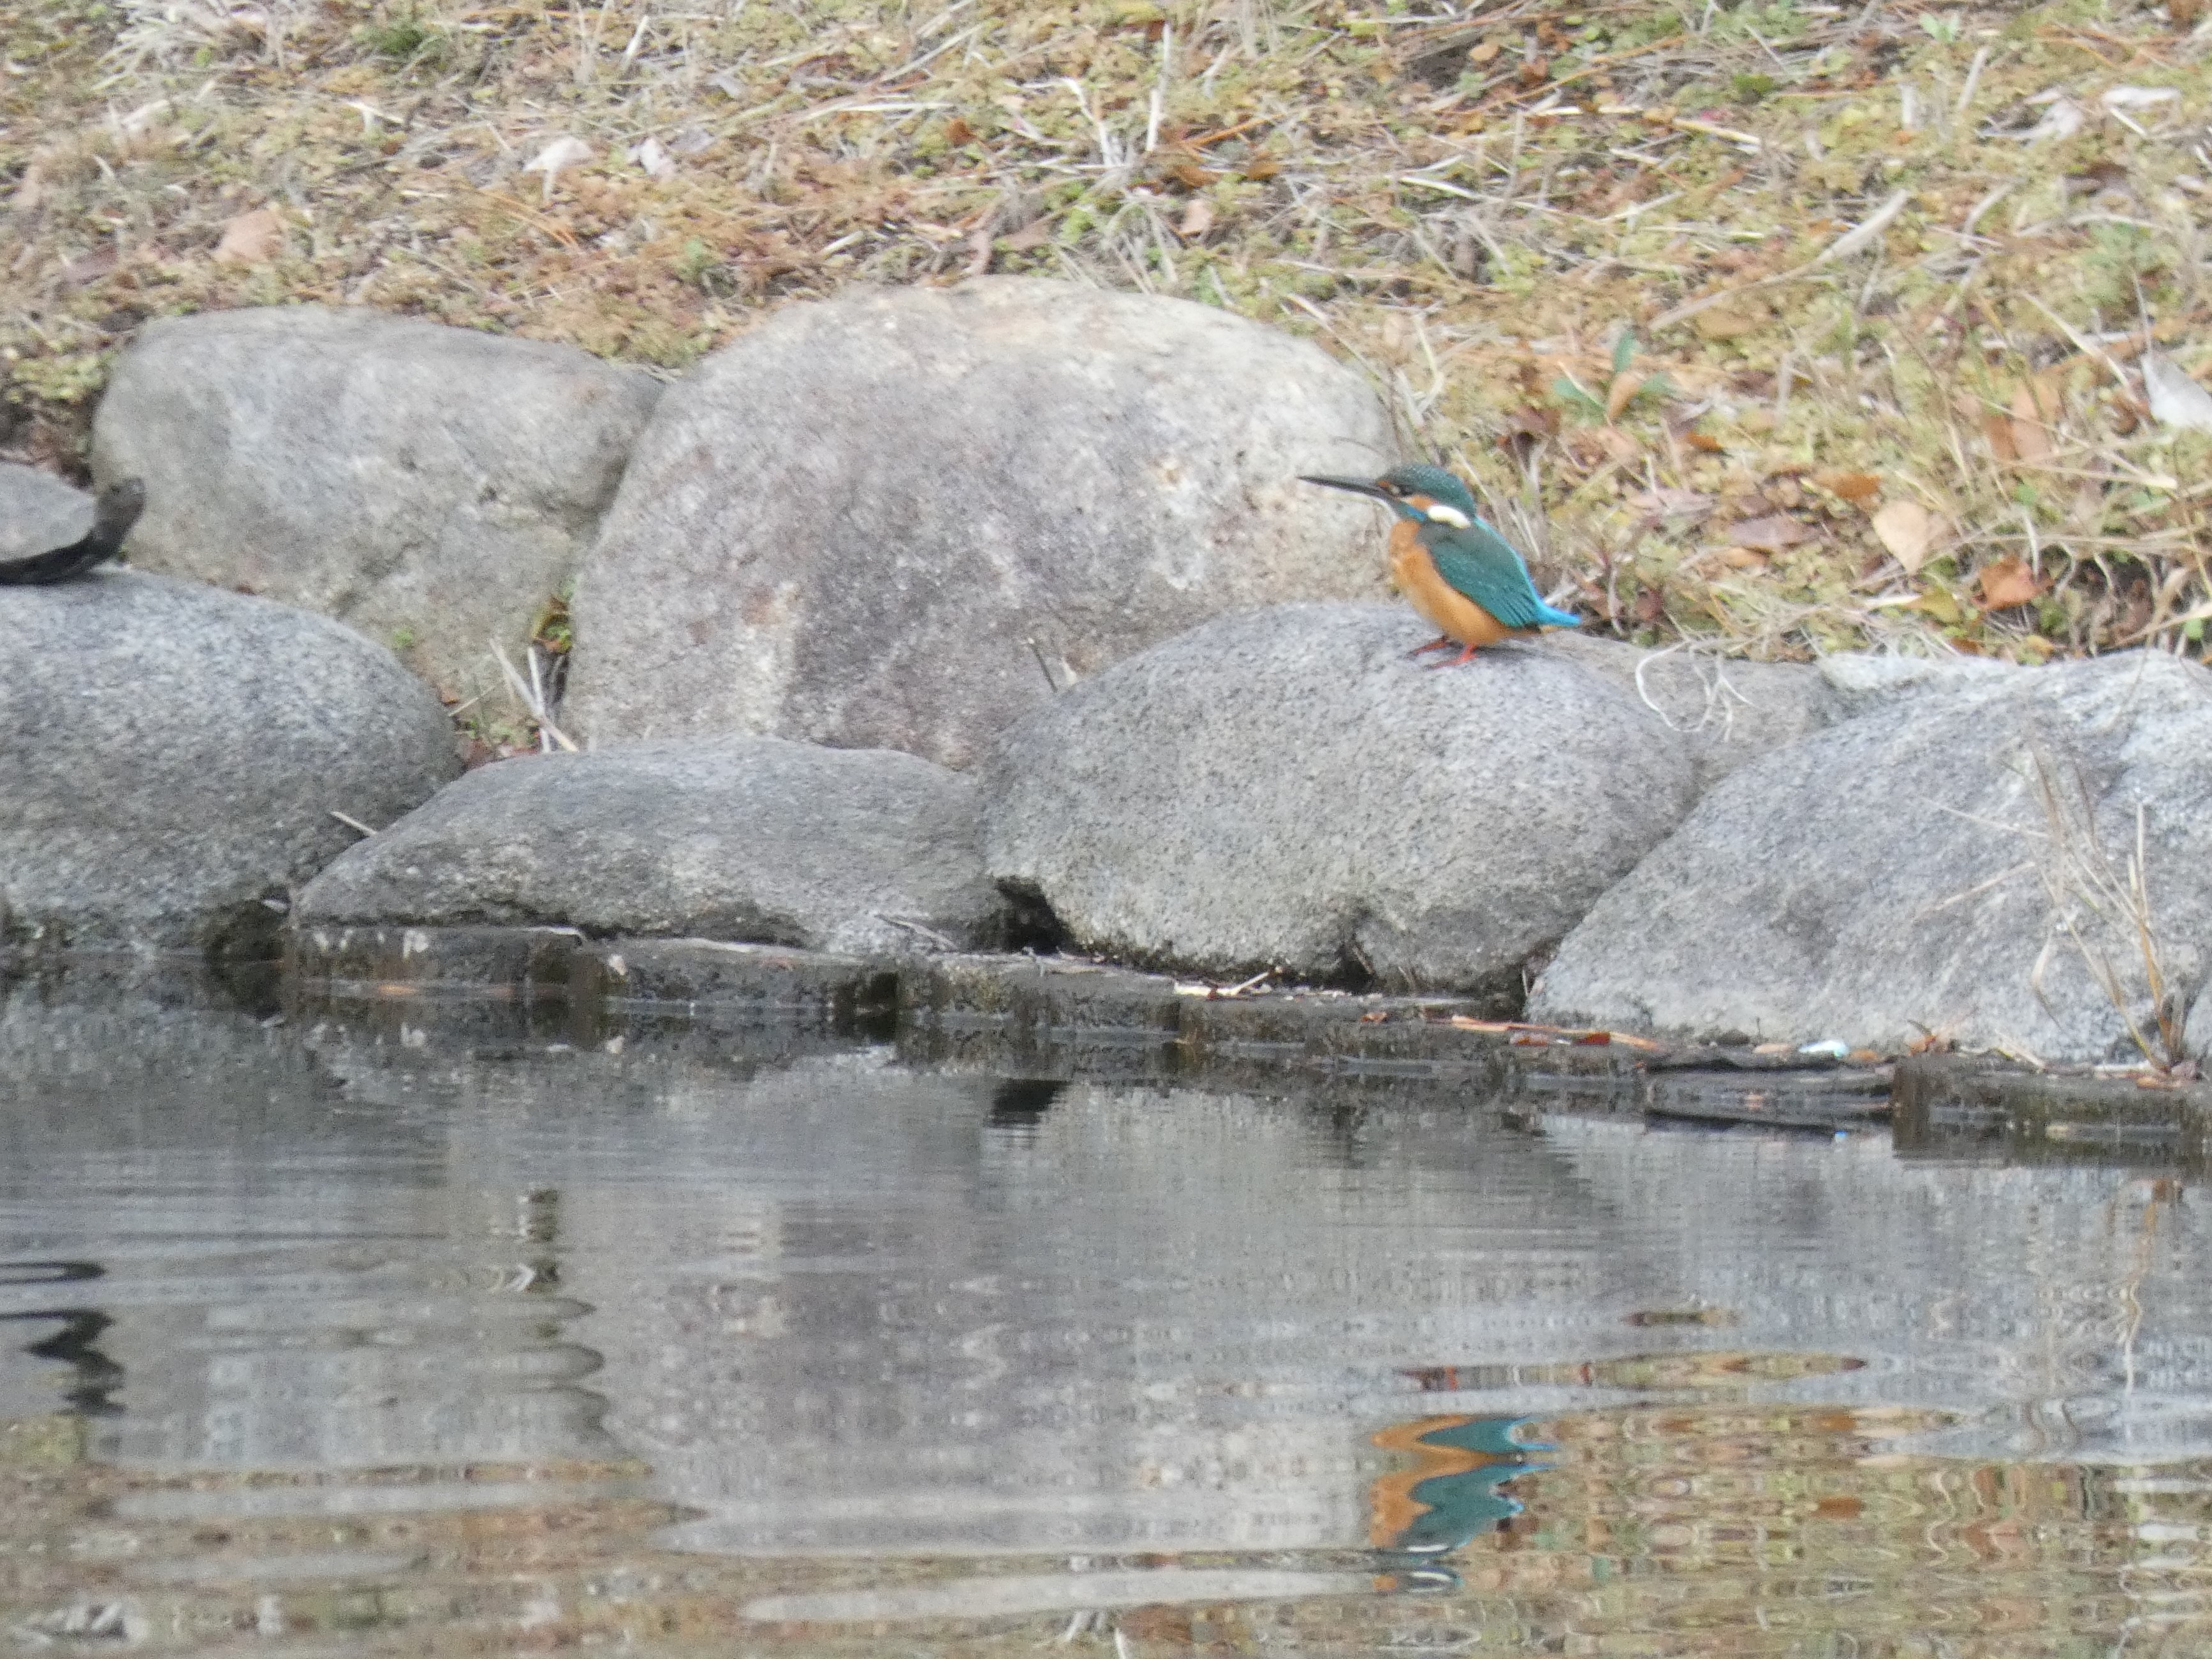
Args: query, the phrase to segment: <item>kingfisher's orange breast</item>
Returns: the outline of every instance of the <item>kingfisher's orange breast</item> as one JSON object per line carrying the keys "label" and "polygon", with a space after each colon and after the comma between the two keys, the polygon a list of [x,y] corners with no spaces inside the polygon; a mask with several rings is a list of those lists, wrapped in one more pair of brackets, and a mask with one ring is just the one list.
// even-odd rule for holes
{"label": "kingfisher's orange breast", "polygon": [[1395,583],[1419,613],[1446,636],[1465,647],[1476,647],[1490,646],[1526,632],[1507,629],[1487,611],[1446,583],[1419,538],[1420,526],[1403,518],[1394,523],[1389,539],[1390,569]]}

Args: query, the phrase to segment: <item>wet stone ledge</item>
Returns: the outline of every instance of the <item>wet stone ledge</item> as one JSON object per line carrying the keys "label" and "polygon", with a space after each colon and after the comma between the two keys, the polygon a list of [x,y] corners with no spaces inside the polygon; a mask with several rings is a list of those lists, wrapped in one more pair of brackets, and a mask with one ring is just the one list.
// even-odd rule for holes
{"label": "wet stone ledge", "polygon": [[1859,1068],[1790,1066],[1743,1054],[1685,1054],[1700,1069],[1647,1075],[1671,1057],[1651,1043],[1494,1021],[1470,998],[1358,994],[1308,988],[1212,987],[1082,959],[1027,955],[949,954],[873,959],[689,939],[592,939],[568,927],[301,927],[290,936],[284,966],[288,1006],[319,1022],[420,1043],[433,1026],[442,1041],[613,1046],[637,1038],[740,1041],[753,1048],[794,1041],[892,1041],[909,1065],[1048,1079],[1206,1078],[1221,1086],[1265,1089],[1325,1079],[1478,1090],[1532,1117],[1564,1111],[1635,1112],[1814,1129],[1863,1125],[1881,1113],[1883,1074]]}
{"label": "wet stone ledge", "polygon": [[2095,1166],[2198,1177],[2212,1173],[2212,1086],[2198,1084],[2158,1086],[2142,1076],[2037,1073],[1966,1058],[1918,1055],[1899,1063],[1893,1085],[1893,1133],[1899,1156],[1931,1161]]}
{"label": "wet stone ledge", "polygon": [[1844,1133],[1890,1121],[1899,1155],[1931,1160],[2078,1164],[2191,1176],[2212,1173],[2212,1085],[2086,1073],[2037,1073],[1972,1057],[1915,1056],[1890,1066],[1751,1047],[1701,1048],[1485,1019],[1464,998],[1356,994],[1331,989],[1210,987],[1071,957],[949,954],[877,959],[686,939],[592,939],[567,927],[309,927],[289,933],[283,962],[212,970],[198,957],[85,952],[0,953],[0,1004],[33,1014],[44,1000],[123,996],[183,1011],[228,1009],[406,1046],[618,1048],[643,1036],[663,1047],[726,1050],[734,1064],[864,1042],[892,1042],[906,1064],[1036,1080],[1189,1079],[1246,1090],[1311,1089],[1324,1084],[1479,1092],[1530,1124],[1564,1114],[1629,1115],[1729,1127]]}
{"label": "wet stone ledge", "polygon": [[354,1024],[422,1029],[431,1018],[448,1036],[565,1042],[590,1046],[653,1032],[709,1030],[737,1035],[795,1030],[862,1039],[888,1039],[897,1015],[898,970],[883,962],[763,945],[691,939],[636,939],[597,942],[570,928],[363,927],[301,928],[289,937],[283,964],[287,1005],[293,1012],[324,1019],[340,1013]]}

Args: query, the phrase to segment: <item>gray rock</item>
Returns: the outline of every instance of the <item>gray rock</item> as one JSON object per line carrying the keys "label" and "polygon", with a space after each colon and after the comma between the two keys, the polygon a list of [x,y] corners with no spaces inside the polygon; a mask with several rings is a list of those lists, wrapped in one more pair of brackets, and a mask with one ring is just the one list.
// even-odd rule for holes
{"label": "gray rock", "polygon": [[20,559],[76,542],[92,532],[94,516],[94,497],[36,468],[16,463],[0,462],[0,561]]}
{"label": "gray rock", "polygon": [[1367,384],[1310,343],[1197,304],[1031,279],[991,278],[947,289],[856,290],[829,302],[791,306],[706,362],[662,401],[578,583],[568,721],[599,741],[731,731],[907,750],[954,767],[968,765],[994,733],[1073,681],[1221,611],[1277,599],[1381,596],[1381,526],[1369,507],[1297,483],[1300,471],[1377,472],[1392,457],[1389,419]]}
{"label": "gray rock", "polygon": [[539,608],[569,580],[616,489],[633,441],[659,396],[658,382],[568,348],[359,311],[300,307],[202,314],[151,325],[122,359],[96,415],[92,462],[100,480],[142,476],[149,503],[131,543],[134,565],[263,594],[333,617],[399,653],[416,672],[448,691],[474,691],[496,681],[490,642],[517,651]]}
{"label": "gray rock", "polygon": [[1844,702],[1815,664],[1757,662],[1722,657],[1687,647],[1649,650],[1598,637],[1563,631],[1547,637],[1548,647],[1626,687],[1680,737],[1695,760],[1701,790],[1752,759],[1825,727],[1843,717]]}
{"label": "gray rock", "polygon": [[[2184,1006],[2202,987],[2212,950],[2212,673],[2160,653],[2142,653],[1985,677],[1850,720],[1753,762],[1714,788],[1670,839],[1593,907],[1546,969],[1531,1000],[1531,1018],[1705,1035],[1732,1031],[1769,1039],[1830,1039],[1895,1051],[1926,1033],[2055,1060],[2133,1056],[2121,1015],[2092,980],[2075,938],[2113,964],[2137,1022],[2150,1018],[2142,957],[2130,929],[2099,921],[2083,898],[2097,872],[2124,883],[2139,802],[2144,805],[2148,888],[2172,997]],[[2054,836],[2038,780],[2056,787],[2063,831]]]}
{"label": "gray rock", "polygon": [[835,750],[757,737],[630,744],[576,754],[512,759],[473,772],[390,830],[356,847],[301,894],[301,922],[567,923],[596,933],[695,936],[853,953],[989,945],[1002,934],[1006,906],[983,874],[972,782],[912,756],[888,751]]}
{"label": "gray rock", "polygon": [[1987,686],[2004,678],[2033,672],[2016,665],[1973,656],[1919,657],[1883,653],[1843,653],[1820,659],[1819,672],[1836,696],[1837,718],[1849,718],[1893,705],[1900,700]]}
{"label": "gray rock", "polygon": [[101,572],[52,586],[0,587],[0,945],[252,949],[265,945],[282,914],[268,907],[359,838],[333,812],[380,826],[422,801],[458,769],[450,724],[434,696],[384,650],[329,620],[258,599],[131,572]]}
{"label": "gray rock", "polygon": [[0,585],[36,585],[70,580],[115,556],[143,508],[143,482],[131,477],[111,483],[94,499],[34,469],[15,463],[0,463]]}
{"label": "gray rock", "polygon": [[1589,904],[1674,826],[1694,798],[1693,762],[1680,739],[1632,694],[1544,641],[1501,646],[1463,667],[1425,667],[1405,655],[1427,635],[1409,610],[1387,605],[1280,606],[1223,617],[1114,667],[1040,709],[1007,733],[983,775],[987,860],[994,878],[1042,897],[1083,947],[1121,957],[1232,976],[1272,966],[1305,978],[1364,969],[1389,987],[1467,988],[1517,1001],[1522,963],[1570,928]]}

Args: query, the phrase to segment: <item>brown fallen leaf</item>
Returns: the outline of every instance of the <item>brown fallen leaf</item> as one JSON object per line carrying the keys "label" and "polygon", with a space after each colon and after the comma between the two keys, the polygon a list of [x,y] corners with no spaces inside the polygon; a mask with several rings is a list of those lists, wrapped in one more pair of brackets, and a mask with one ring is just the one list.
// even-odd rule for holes
{"label": "brown fallen leaf", "polygon": [[1615,422],[1645,384],[1647,377],[1629,371],[1615,374],[1608,390],[1606,404],[1607,420]]}
{"label": "brown fallen leaf", "polygon": [[1639,514],[1658,518],[1705,516],[1717,504],[1715,497],[1697,491],[1674,487],[1662,486],[1626,498],[1625,504]]}
{"label": "brown fallen leaf", "polygon": [[1865,507],[1880,493],[1881,481],[1877,476],[1869,473],[1828,470],[1816,472],[1813,480],[1823,488],[1856,506]]}
{"label": "brown fallen leaf", "polygon": [[1898,501],[1889,502],[1872,515],[1872,526],[1881,544],[1908,574],[1916,574],[1924,562],[1936,527],[1931,514],[1915,501]]}
{"label": "brown fallen leaf", "polygon": [[227,222],[212,257],[217,264],[256,265],[268,263],[283,251],[283,223],[274,210],[264,207],[236,216]]}
{"label": "brown fallen leaf", "polygon": [[1194,198],[1188,202],[1176,228],[1178,236],[1186,240],[1200,239],[1211,231],[1214,223],[1214,210],[1211,202],[1204,198]]}
{"label": "brown fallen leaf", "polygon": [[1611,459],[1625,465],[1635,463],[1643,456],[1642,446],[1632,437],[1611,427],[1596,429],[1595,435],[1598,442]]}
{"label": "brown fallen leaf", "polygon": [[1647,1052],[1664,1053],[1665,1044],[1635,1035],[1597,1028],[1559,1027],[1521,1022],[1480,1020],[1467,1015],[1452,1015],[1448,1022],[1451,1028],[1543,1042],[1555,1041],[1571,1044],[1605,1046],[1618,1045]]}
{"label": "brown fallen leaf", "polygon": [[15,188],[9,198],[9,205],[17,212],[28,213],[40,205],[49,193],[43,175],[41,158],[34,157],[20,177]]}
{"label": "brown fallen leaf", "polygon": [[1466,58],[1471,65],[1479,67],[1492,61],[1500,54],[1502,48],[1501,43],[1496,40],[1488,40],[1480,43],[1469,49]]}
{"label": "brown fallen leaf", "polygon": [[58,272],[64,282],[71,286],[86,286],[112,274],[119,266],[119,253],[114,244],[110,241],[100,244],[86,254],[65,262]]}
{"label": "brown fallen leaf", "polygon": [[1986,440],[1995,459],[2000,463],[2009,464],[2018,460],[2013,423],[2006,415],[1992,412],[1983,412],[1978,417]]}
{"label": "brown fallen leaf", "polygon": [[2029,603],[2039,595],[2043,587],[2026,562],[2014,555],[1982,568],[1977,577],[1984,610],[1999,611]]}
{"label": "brown fallen leaf", "polygon": [[1692,447],[1703,453],[1724,453],[1725,446],[1722,441],[1708,434],[1698,431],[1691,431],[1684,434],[1684,441]]}
{"label": "brown fallen leaf", "polygon": [[1780,550],[1813,538],[1814,533],[1807,525],[1786,514],[1778,514],[1737,524],[1726,532],[1733,542],[1740,546],[1771,551]]}
{"label": "brown fallen leaf", "polygon": [[2055,406],[2046,398],[2039,398],[2037,387],[2024,382],[2016,392],[2011,404],[2010,433],[2011,445],[2020,463],[2027,466],[2047,467],[2055,451],[2045,419],[2046,410]]}
{"label": "brown fallen leaf", "polygon": [[1723,341],[1749,335],[1764,325],[1765,319],[1754,317],[1743,311],[1723,307],[1717,307],[1698,313],[1692,320],[1695,331],[1706,340]]}

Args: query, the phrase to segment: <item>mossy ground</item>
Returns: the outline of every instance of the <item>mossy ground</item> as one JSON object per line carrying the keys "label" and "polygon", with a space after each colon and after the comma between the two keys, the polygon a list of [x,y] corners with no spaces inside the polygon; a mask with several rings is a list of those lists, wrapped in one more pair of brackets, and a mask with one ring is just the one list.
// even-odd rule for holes
{"label": "mossy ground", "polygon": [[471,7],[459,0],[22,0],[0,20],[0,322],[9,453],[70,470],[113,354],[151,316],[296,300],[368,304],[678,369],[781,304],[861,282],[953,282],[969,271],[1031,272],[1179,295],[1310,335],[1371,374],[1398,410],[1406,447],[1468,470],[1566,601],[1624,636],[1777,655],[1910,638],[2027,659],[2149,641],[2197,655],[2212,598],[2203,551],[2210,438],[2154,422],[2137,367],[2148,331],[2185,371],[2206,366],[2207,48],[2191,1],[2071,0],[2032,8],[1523,0],[1423,10],[1395,0],[549,0]]}

